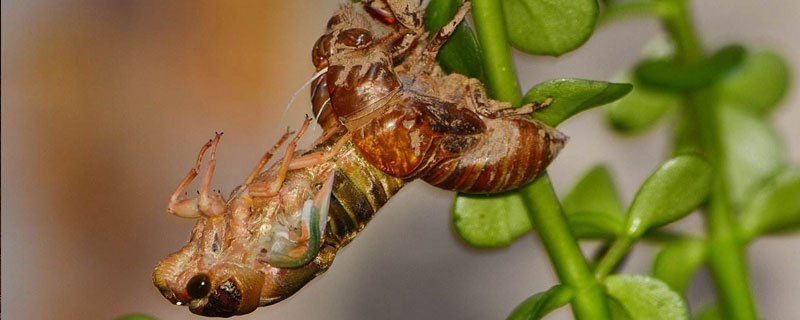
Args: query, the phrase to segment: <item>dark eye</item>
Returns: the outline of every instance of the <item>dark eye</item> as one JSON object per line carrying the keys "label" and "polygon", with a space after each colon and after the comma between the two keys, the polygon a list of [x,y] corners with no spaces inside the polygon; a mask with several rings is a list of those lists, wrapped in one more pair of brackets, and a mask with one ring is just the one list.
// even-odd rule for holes
{"label": "dark eye", "polygon": [[358,28],[353,28],[342,31],[338,36],[337,41],[338,42],[350,47],[359,47],[367,45],[372,41],[372,36],[370,31],[364,29]]}
{"label": "dark eye", "polygon": [[210,279],[208,275],[202,273],[198,274],[191,278],[187,284],[187,292],[189,296],[195,299],[203,298],[209,293],[211,286]]}

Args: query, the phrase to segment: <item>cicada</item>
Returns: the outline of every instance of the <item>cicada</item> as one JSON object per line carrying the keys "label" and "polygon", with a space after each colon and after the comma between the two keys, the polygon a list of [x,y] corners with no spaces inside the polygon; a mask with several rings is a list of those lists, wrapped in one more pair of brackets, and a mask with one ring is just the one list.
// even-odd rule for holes
{"label": "cicada", "polygon": [[[326,31],[314,47],[312,57],[319,76],[312,86],[313,109],[324,131],[307,152],[297,152],[297,142],[311,124],[309,117],[287,146],[283,158],[267,167],[276,150],[292,135],[288,132],[261,159],[241,185],[226,199],[218,192],[211,192],[210,186],[216,163],[215,156],[221,133],[202,146],[194,165],[170,198],[167,211],[177,216],[198,219],[188,244],[162,261],[154,270],[153,281],[162,294],[174,304],[185,305],[195,314],[224,317],[249,313],[258,307],[273,304],[288,297],[329,268],[338,250],[350,242],[384,204],[407,182],[419,178],[444,189],[483,193],[502,192],[532,181],[556,155],[567,139],[558,131],[530,118],[530,113],[549,104],[548,100],[514,109],[508,104],[489,99],[480,81],[457,74],[445,75],[435,64],[436,53],[468,12],[469,4],[464,4],[453,20],[431,37],[422,31],[422,15],[418,5],[400,0],[364,1],[366,13],[346,4],[330,19]],[[184,190],[199,174],[203,157],[208,152],[210,158],[198,197],[189,199]],[[389,31],[379,36],[371,30],[370,16],[391,26]]]}
{"label": "cicada", "polygon": [[[263,156],[252,172],[227,200],[219,193],[210,192],[210,185],[215,166],[215,154],[221,133],[203,146],[193,167],[170,199],[168,212],[181,217],[198,219],[188,244],[159,263],[153,274],[153,281],[163,296],[174,304],[188,306],[191,312],[202,315],[227,317],[249,313],[258,307],[272,304],[287,298],[315,277],[328,269],[337,251],[352,240],[382,206],[405,184],[404,180],[388,176],[368,163],[353,146],[348,135],[336,134],[321,137],[312,149],[301,155],[295,155],[297,141],[311,122],[308,118],[301,129],[287,147],[284,157],[265,171],[261,172],[279,145],[287,139],[288,134]],[[198,174],[204,153],[211,153],[198,198],[188,198],[183,191]]]}

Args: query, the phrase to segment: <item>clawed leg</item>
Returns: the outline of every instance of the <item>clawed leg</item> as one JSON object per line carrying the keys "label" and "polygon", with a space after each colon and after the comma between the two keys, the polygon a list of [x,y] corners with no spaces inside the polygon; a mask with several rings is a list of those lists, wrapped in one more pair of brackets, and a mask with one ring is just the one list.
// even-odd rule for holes
{"label": "clawed leg", "polygon": [[294,170],[311,166],[320,164],[326,162],[335,156],[341,149],[345,143],[350,139],[351,133],[348,132],[340,138],[332,148],[326,152],[317,152],[304,155],[295,159],[290,162],[289,167],[290,170]]}
{"label": "clawed leg", "polygon": [[435,59],[439,51],[444,44],[455,31],[459,23],[461,23],[471,8],[470,2],[464,2],[456,13],[452,20],[450,21],[437,32],[420,54],[417,61],[411,70],[412,74],[430,73],[435,63]]}
{"label": "clawed leg", "polygon": [[468,92],[465,98],[478,114],[490,118],[499,118],[513,116],[529,115],[537,111],[550,105],[553,100],[549,97],[540,103],[531,103],[517,108],[513,107],[510,103],[493,100],[487,97],[485,90],[477,79],[469,79],[467,87]]}
{"label": "clawed leg", "polygon": [[251,196],[262,197],[268,197],[277,194],[285,179],[298,141],[303,135],[309,126],[311,119],[307,116],[301,128],[287,147],[277,175],[273,181],[262,183],[257,183],[250,186],[249,191]]}
{"label": "clawed leg", "polygon": [[[217,133],[214,139],[207,142],[201,149],[198,155],[196,163],[172,195],[169,202],[167,210],[170,213],[180,217],[189,218],[194,218],[198,217],[202,214],[209,216],[215,216],[223,214],[226,206],[221,194],[217,193],[209,195],[210,189],[210,184],[215,166],[215,155],[217,146],[221,137],[222,133]],[[211,150],[211,157],[200,194],[198,198],[188,198],[185,193],[185,190],[198,174],[204,154],[210,148]]]}
{"label": "clawed leg", "polygon": [[258,163],[253,169],[250,174],[245,181],[244,185],[250,184],[258,175],[262,171],[264,167],[269,161],[277,150],[288,138],[291,133],[287,128],[287,130],[275,145],[268,151],[264,154]]}

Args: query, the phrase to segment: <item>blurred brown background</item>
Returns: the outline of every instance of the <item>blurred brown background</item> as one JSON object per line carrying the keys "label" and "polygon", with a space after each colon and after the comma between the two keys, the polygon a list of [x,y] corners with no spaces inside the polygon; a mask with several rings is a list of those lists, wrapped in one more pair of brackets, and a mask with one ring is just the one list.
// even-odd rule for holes
{"label": "blurred brown background", "polygon": [[[192,314],[163,300],[150,281],[152,266],[185,243],[193,222],[165,214],[166,199],[189,168],[200,145],[216,131],[226,131],[219,152],[214,187],[229,191],[241,181],[261,154],[288,125],[296,127],[309,109],[306,88],[283,120],[280,115],[291,95],[313,74],[309,51],[339,1],[3,1],[2,8],[2,301],[6,319],[106,319],[132,312],[143,312],[165,319],[188,318]],[[246,318],[259,319],[448,318],[471,319],[500,319],[531,293],[549,288],[556,281],[538,240],[530,234],[505,250],[483,251],[468,248],[457,239],[448,223],[451,194],[417,182],[402,191],[339,257],[331,270],[292,298],[273,307],[259,309]],[[598,109],[566,122],[561,129],[573,138],[550,170],[558,190],[565,191],[582,172],[595,162],[609,162],[628,202],[638,185],[661,160],[667,147],[666,124],[637,140],[612,134]],[[707,43],[719,45],[738,40],[779,48],[793,63],[795,76],[800,73],[799,1],[704,0],[695,2],[697,23]],[[641,49],[660,30],[652,20],[636,20],[602,27],[582,49],[557,59],[518,56],[517,63],[525,89],[546,78],[575,77],[604,80],[612,78],[636,59]],[[800,236],[761,239],[750,250],[751,272],[760,307],[766,319],[790,319],[800,317],[800,273]],[[800,90],[794,89],[774,118],[794,163],[800,163]],[[625,272],[648,272],[652,248],[638,246]],[[711,300],[713,289],[703,273],[690,294],[693,308]],[[703,220],[693,216],[679,227],[699,229]],[[571,318],[565,308],[553,318]]]}

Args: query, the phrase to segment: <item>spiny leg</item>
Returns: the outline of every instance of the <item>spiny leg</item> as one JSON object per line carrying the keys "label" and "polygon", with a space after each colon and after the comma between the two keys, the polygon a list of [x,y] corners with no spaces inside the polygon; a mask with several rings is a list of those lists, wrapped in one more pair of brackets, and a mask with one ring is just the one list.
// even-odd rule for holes
{"label": "spiny leg", "polygon": [[493,100],[488,97],[481,83],[476,79],[469,79],[467,86],[467,94],[465,98],[468,104],[471,104],[476,112],[483,116],[491,118],[497,118],[513,116],[528,115],[548,106],[552,103],[553,99],[549,97],[545,99],[542,103],[531,103],[517,108],[513,107],[510,103]]}
{"label": "spiny leg", "polygon": [[196,163],[190,170],[186,176],[176,189],[170,198],[170,199],[167,209],[168,213],[181,217],[188,218],[194,218],[199,217],[200,213],[197,207],[197,199],[195,198],[190,199],[184,194],[185,190],[188,186],[198,174],[202,163],[202,159],[205,153],[212,145],[212,141],[211,139],[203,145],[197,157]]}
{"label": "spiny leg", "polygon": [[287,130],[273,147],[264,154],[258,163],[253,169],[250,174],[245,181],[244,185],[250,184],[258,175],[262,171],[264,167],[269,161],[277,150],[288,138],[292,134],[287,127]]}
{"label": "spiny leg", "polygon": [[320,164],[326,162],[335,156],[341,149],[344,145],[351,138],[351,133],[348,132],[340,138],[337,142],[331,149],[326,152],[316,152],[307,154],[297,158],[291,161],[289,165],[289,170],[294,170]]}
{"label": "spiny leg", "polygon": [[414,65],[411,70],[412,74],[430,73],[435,63],[435,59],[438,52],[444,44],[455,31],[458,24],[462,22],[471,7],[470,2],[464,2],[454,16],[453,19],[440,29],[427,45]]}
{"label": "spiny leg", "polygon": [[268,194],[277,194],[281,187],[288,171],[298,140],[303,136],[309,125],[311,120],[307,115],[301,128],[297,134],[287,147],[286,151],[277,176],[274,181],[271,182],[267,190]]}
{"label": "spiny leg", "polygon": [[222,215],[225,211],[225,202],[221,194],[217,192],[209,195],[211,182],[216,163],[215,157],[218,144],[223,133],[217,133],[214,139],[211,147],[209,164],[205,175],[198,200],[198,208],[200,212],[210,217]]}

